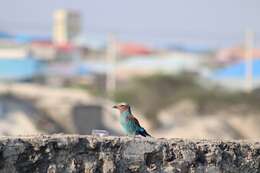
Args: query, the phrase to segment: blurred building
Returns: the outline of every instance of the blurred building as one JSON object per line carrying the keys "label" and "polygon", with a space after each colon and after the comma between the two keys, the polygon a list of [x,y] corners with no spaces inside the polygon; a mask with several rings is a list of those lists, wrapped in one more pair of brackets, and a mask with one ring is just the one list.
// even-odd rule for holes
{"label": "blurred building", "polygon": [[118,63],[116,71],[119,78],[127,78],[133,76],[137,76],[150,75],[158,73],[173,74],[178,74],[184,72],[189,72],[196,73],[202,70],[203,70],[203,61],[204,63],[206,57],[195,54],[176,52],[172,52],[174,53],[150,54],[152,55],[138,56],[132,56]]}
{"label": "blurred building", "polygon": [[153,53],[153,50],[148,47],[145,47],[147,46],[141,44],[128,42],[129,43],[119,43],[118,46],[119,47],[118,54],[121,56],[133,56],[144,55],[148,55]]}
{"label": "blurred building", "polygon": [[61,44],[67,43],[70,42],[77,37],[80,32],[81,28],[81,22],[80,15],[79,13],[75,11],[65,10],[61,9],[63,10],[58,10],[54,12],[54,16],[53,35],[53,39],[54,43]]}
{"label": "blurred building", "polygon": [[44,63],[39,60],[33,57],[26,57],[28,56],[21,58],[20,57],[16,58],[1,58],[0,61],[0,80],[16,81],[25,80],[29,80],[41,74]]}
{"label": "blurred building", "polygon": [[35,56],[38,57],[43,60],[51,60],[55,58],[56,56],[56,51],[55,47],[51,41],[33,41],[32,43],[31,41],[30,48],[30,53]]}
{"label": "blurred building", "polygon": [[[225,48],[221,49],[217,52],[216,57],[218,61],[219,62],[223,63],[227,63],[239,61],[246,58],[246,51],[244,47],[232,47],[230,48]],[[255,48],[253,49],[252,50],[252,57],[258,59],[260,56],[260,50],[259,48]]]}
{"label": "blurred building", "polygon": [[251,63],[251,67],[250,74],[252,79],[248,82],[247,77],[248,68],[247,63],[245,60],[241,60],[235,63],[229,65],[220,69],[215,70],[210,76],[210,78],[218,84],[219,84],[228,88],[234,89],[243,90],[247,89],[248,85],[252,86],[252,88],[258,88],[260,85],[260,60],[257,58],[253,58]]}
{"label": "blurred building", "polygon": [[30,43],[30,54],[41,59],[42,60],[47,60],[64,59],[68,59],[72,57],[76,52],[77,51],[73,45],[69,43],[65,44],[53,44],[53,42],[49,41],[45,41],[37,40]]}
{"label": "blurred building", "polygon": [[0,39],[0,59],[22,59],[28,55],[29,54],[29,50],[27,45],[23,44],[17,43],[9,39],[10,40],[4,40]]}
{"label": "blurred building", "polygon": [[28,55],[29,51],[27,47],[22,45],[0,45],[0,59],[20,59],[18,58],[22,59],[26,56]]}

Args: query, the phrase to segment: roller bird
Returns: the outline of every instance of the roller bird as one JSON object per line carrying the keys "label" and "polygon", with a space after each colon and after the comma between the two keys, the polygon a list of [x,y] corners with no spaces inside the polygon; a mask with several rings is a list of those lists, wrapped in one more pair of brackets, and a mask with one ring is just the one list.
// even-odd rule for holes
{"label": "roller bird", "polygon": [[112,107],[118,109],[120,113],[120,123],[124,131],[127,135],[131,135],[135,136],[136,135],[140,135],[144,137],[148,137],[147,136],[151,137],[151,135],[147,133],[145,129],[142,127],[138,121],[133,115],[131,111],[130,105],[126,103],[120,103]]}

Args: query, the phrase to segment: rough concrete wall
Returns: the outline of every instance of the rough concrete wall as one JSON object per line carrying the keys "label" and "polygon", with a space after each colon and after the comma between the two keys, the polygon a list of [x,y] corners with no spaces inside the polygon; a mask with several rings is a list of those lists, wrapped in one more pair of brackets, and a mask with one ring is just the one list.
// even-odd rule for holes
{"label": "rough concrete wall", "polygon": [[161,139],[149,138],[112,137],[102,137],[69,135],[55,135],[47,136],[41,135],[37,136],[0,137],[0,172],[6,172],[10,173],[15,172],[47,172],[51,173],[68,172],[83,172],[87,173],[94,172],[182,172],[208,172],[212,173],[217,172],[246,172],[255,173],[260,172],[260,141],[228,141],[206,140]]}

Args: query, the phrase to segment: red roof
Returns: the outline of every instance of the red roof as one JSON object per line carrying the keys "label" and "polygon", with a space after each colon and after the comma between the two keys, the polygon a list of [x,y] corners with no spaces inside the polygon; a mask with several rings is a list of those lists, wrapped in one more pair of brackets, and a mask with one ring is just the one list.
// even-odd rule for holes
{"label": "red roof", "polygon": [[149,48],[143,45],[135,43],[120,43],[119,46],[119,53],[125,56],[138,55],[146,55],[152,53],[152,50]]}
{"label": "red roof", "polygon": [[69,52],[73,51],[75,47],[73,47],[75,46],[69,43],[65,43],[63,44],[55,44],[55,47],[60,50],[65,52]]}
{"label": "red roof", "polygon": [[69,43],[60,44],[56,44],[51,41],[33,41],[31,44],[33,45],[31,46],[47,47],[52,47],[60,51],[66,52],[70,52],[73,51],[75,47],[73,47],[75,46]]}
{"label": "red roof", "polygon": [[32,46],[46,47],[53,47],[54,46],[52,42],[53,41],[44,41],[40,40],[42,41],[33,41],[31,42]]}

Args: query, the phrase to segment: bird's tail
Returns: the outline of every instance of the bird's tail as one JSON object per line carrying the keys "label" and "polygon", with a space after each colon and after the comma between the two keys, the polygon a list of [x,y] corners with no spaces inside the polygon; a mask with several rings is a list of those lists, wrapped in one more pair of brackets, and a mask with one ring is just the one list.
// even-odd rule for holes
{"label": "bird's tail", "polygon": [[139,134],[145,137],[147,136],[152,137],[150,134],[149,135],[143,127],[139,132]]}

